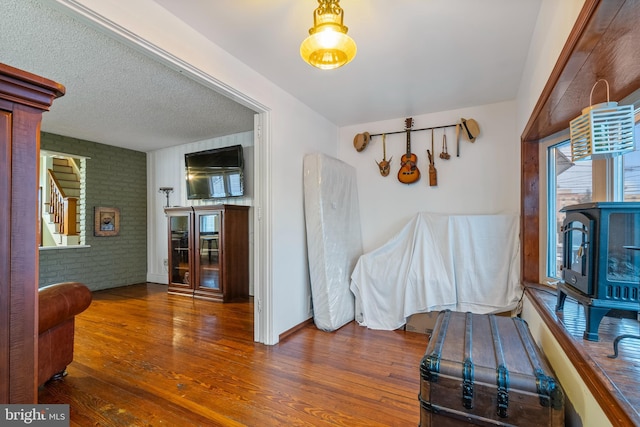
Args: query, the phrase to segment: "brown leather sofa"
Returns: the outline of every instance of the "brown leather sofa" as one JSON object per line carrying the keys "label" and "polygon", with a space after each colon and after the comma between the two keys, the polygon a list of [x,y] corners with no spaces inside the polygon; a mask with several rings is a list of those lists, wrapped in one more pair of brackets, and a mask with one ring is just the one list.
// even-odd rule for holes
{"label": "brown leather sofa", "polygon": [[42,385],[49,380],[63,377],[66,373],[66,367],[73,360],[75,316],[89,307],[93,296],[90,291],[84,284],[76,282],[65,282],[47,286],[39,289],[39,328],[38,351],[38,386]]}

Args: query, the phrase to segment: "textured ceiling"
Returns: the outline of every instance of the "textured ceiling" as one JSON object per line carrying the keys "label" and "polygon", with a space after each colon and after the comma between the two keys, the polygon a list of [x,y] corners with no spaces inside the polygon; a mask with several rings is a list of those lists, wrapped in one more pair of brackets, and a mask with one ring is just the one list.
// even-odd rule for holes
{"label": "textured ceiling", "polygon": [[[304,63],[299,56],[299,44],[307,34],[317,2],[310,0],[154,0],[161,6],[264,76],[339,126],[403,117],[509,100],[516,96],[541,0],[342,0],[346,23],[358,46],[358,53],[353,62],[340,69],[322,72]],[[0,62],[35,73],[64,84],[68,91],[43,118],[43,131],[144,151],[245,131],[253,128],[253,112],[101,33],[89,28],[41,0],[3,0],[0,18]]]}

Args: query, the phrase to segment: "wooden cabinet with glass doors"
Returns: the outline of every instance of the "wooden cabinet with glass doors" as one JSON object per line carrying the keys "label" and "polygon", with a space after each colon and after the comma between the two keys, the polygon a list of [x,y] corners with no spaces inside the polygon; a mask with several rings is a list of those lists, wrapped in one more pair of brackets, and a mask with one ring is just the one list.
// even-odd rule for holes
{"label": "wooden cabinet with glass doors", "polygon": [[166,208],[169,230],[169,293],[193,296],[199,298],[226,302],[227,301],[248,298],[249,280],[248,207],[235,205],[213,205],[209,206]]}

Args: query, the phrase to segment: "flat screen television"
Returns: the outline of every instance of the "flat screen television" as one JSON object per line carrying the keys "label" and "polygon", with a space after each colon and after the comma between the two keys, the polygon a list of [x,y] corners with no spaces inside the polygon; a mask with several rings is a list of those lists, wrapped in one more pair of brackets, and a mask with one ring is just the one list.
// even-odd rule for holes
{"label": "flat screen television", "polygon": [[243,150],[241,144],[232,146],[185,154],[187,198],[191,200],[198,199],[215,199],[244,196],[244,163]]}

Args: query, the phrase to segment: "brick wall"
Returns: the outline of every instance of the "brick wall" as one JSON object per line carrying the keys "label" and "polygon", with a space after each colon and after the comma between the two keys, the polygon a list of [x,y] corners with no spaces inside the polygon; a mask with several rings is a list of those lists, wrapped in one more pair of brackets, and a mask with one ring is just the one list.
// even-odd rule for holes
{"label": "brick wall", "polygon": [[[39,250],[39,286],[66,281],[76,281],[84,283],[93,290],[103,289],[132,284],[146,281],[147,260],[146,165],[146,153],[53,134],[41,133],[41,148],[68,154],[87,157],[82,163],[82,168],[86,167],[86,179],[81,188],[85,202],[81,207],[84,211],[84,218],[81,222],[81,229],[86,247]],[[115,207],[120,209],[120,231],[118,236],[104,237],[93,236],[94,207]]]}

